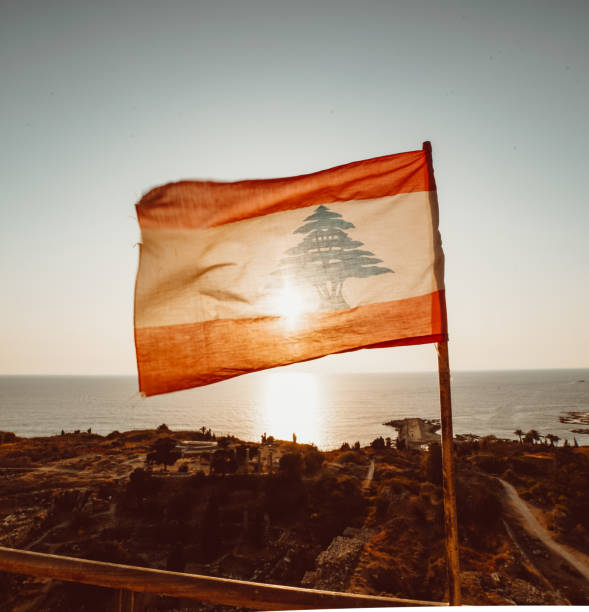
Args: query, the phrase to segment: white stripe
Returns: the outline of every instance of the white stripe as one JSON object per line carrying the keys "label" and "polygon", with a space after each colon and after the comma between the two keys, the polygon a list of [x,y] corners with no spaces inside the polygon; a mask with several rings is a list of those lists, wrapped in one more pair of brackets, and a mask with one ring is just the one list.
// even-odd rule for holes
{"label": "white stripe", "polygon": [[[288,288],[280,293],[270,287],[273,272],[279,269],[288,249],[300,243],[305,234],[293,233],[318,208],[314,206],[286,211],[206,229],[144,229],[140,265],[137,281],[135,321],[137,327],[157,326],[199,322],[222,318],[245,318],[284,314],[285,299],[294,309],[311,310],[318,308],[317,292],[309,285]],[[363,242],[362,250],[370,251],[383,262],[375,265],[390,268],[395,272],[360,278],[348,278],[343,285],[343,296],[350,307],[420,296],[441,289],[443,257],[437,228],[433,228],[430,196],[435,198],[435,193],[418,192],[375,199],[325,204],[330,210],[339,213],[356,227],[345,230],[352,240]]]}

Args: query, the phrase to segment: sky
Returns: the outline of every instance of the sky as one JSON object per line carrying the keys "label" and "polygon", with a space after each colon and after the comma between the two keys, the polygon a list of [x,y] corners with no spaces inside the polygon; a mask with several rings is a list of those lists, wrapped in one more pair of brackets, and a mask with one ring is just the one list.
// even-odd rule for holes
{"label": "sky", "polygon": [[[423,140],[431,140],[440,208],[440,227],[445,251],[451,368],[461,370],[589,367],[589,239],[589,208],[586,194],[589,80],[589,3],[582,1],[331,0],[139,1],[3,1],[0,28],[0,173],[0,374],[134,374],[133,293],[140,237],[133,206],[145,192],[160,183],[191,178],[226,180],[279,177],[311,172],[356,160],[421,148]],[[300,367],[320,372],[435,370],[437,361],[433,344],[332,356]]]}

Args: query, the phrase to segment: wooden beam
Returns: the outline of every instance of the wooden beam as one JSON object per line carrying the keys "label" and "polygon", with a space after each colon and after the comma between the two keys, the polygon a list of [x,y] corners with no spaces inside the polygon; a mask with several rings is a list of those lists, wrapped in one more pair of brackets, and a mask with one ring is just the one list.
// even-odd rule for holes
{"label": "wooden beam", "polygon": [[448,605],[444,603],[315,590],[293,587],[258,583],[115,564],[0,547],[0,571],[15,573],[138,592],[148,592],[156,594],[248,608],[258,610],[275,610],[417,606]]}

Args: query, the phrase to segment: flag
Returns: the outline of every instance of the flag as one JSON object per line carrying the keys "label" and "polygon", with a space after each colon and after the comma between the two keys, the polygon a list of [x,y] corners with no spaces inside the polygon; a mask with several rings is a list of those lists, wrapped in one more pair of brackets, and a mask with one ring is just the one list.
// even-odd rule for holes
{"label": "flag", "polygon": [[436,189],[428,150],[419,150],[351,163],[311,174],[285,178],[232,182],[184,181],[163,185],[148,192],[136,206],[142,237],[135,293],[135,337],[140,389],[146,396],[204,385],[246,373],[358,349],[439,342],[447,338],[443,274],[443,255],[439,233]]}

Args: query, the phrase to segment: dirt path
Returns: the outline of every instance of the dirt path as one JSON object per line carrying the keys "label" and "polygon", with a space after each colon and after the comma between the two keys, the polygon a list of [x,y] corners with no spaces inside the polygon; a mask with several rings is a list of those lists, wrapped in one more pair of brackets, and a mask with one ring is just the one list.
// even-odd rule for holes
{"label": "dirt path", "polygon": [[551,550],[563,558],[589,581],[589,564],[581,558],[581,554],[571,551],[555,541],[544,527],[540,524],[527,505],[519,496],[517,492],[513,486],[505,481],[498,478],[499,481],[503,486],[506,492],[508,500],[514,509],[519,513],[523,520],[525,528]]}
{"label": "dirt path", "polygon": [[375,468],[375,464],[374,460],[371,460],[366,476],[362,484],[362,488],[365,489],[369,487],[374,475]]}
{"label": "dirt path", "polygon": [[[61,473],[87,477],[94,477],[102,479],[106,477],[104,473],[91,471],[93,464],[91,460],[85,465],[75,468],[62,467],[57,465],[39,466],[5,467],[0,467],[0,472],[10,472],[12,471],[24,473],[31,472],[56,473]],[[127,477],[132,473],[135,468],[144,466],[145,462],[142,458],[136,458],[128,459],[126,458],[117,465],[122,471],[118,474],[113,474],[118,478]],[[88,457],[95,458],[95,455],[80,455],[77,459],[82,460]],[[108,477],[114,476],[109,472]]]}
{"label": "dirt path", "polygon": [[72,474],[76,474],[78,475],[84,470],[68,468],[63,468],[51,466],[29,466],[27,467],[0,467],[0,471],[10,471],[29,472],[33,471],[42,472],[58,472]]}

